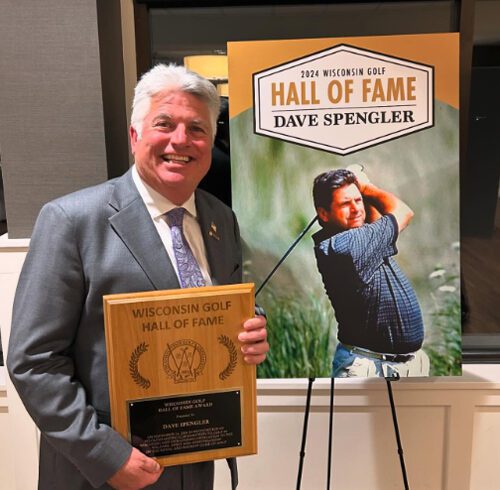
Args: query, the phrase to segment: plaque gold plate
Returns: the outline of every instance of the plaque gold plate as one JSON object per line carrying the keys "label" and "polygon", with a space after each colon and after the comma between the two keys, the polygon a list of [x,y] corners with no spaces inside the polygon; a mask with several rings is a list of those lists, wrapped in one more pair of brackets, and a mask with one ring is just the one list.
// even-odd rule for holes
{"label": "plaque gold plate", "polygon": [[167,466],[253,454],[257,453],[256,368],[244,362],[237,337],[244,321],[254,316],[254,285],[249,283],[232,285],[107,295],[103,296],[112,427],[140,450],[153,457],[163,466]]}

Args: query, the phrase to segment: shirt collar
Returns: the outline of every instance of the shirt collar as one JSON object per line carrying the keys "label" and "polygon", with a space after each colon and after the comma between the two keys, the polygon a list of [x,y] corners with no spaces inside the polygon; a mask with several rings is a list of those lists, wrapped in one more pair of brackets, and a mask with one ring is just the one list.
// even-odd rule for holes
{"label": "shirt collar", "polygon": [[149,213],[153,220],[163,215],[175,207],[183,207],[187,210],[189,214],[196,218],[197,216],[194,192],[181,206],[177,206],[168,199],[159,193],[142,180],[135,165],[132,166],[132,177],[139,193],[144,202]]}

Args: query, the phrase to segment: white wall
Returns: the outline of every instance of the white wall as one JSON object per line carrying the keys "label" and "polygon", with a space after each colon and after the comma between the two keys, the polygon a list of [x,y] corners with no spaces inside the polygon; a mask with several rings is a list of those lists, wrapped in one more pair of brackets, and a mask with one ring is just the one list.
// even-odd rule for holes
{"label": "white wall", "polygon": [[[27,490],[34,489],[37,476],[38,446],[38,433],[6,375],[4,367],[0,367],[0,490]],[[12,305],[16,286],[21,268],[27,251],[28,240],[7,240],[0,236],[0,326],[3,351],[6,357],[10,329]]]}
{"label": "white wall", "polygon": [[[410,486],[411,490],[497,490],[499,486],[497,474],[500,450],[500,365],[468,365],[465,376],[458,378],[407,379],[394,383],[393,387]],[[336,380],[335,389],[334,439],[332,476],[332,488],[344,490],[386,490],[403,488],[403,484],[385,382],[384,380]],[[259,455],[239,459],[240,490],[287,490],[295,488],[308,380],[262,380],[258,385],[259,427]],[[0,489],[5,490],[35,490],[37,475],[38,433],[23,408],[4,371],[0,371]],[[314,385],[302,486],[304,490],[325,489],[330,380],[320,379]],[[12,302],[19,274],[27,249],[27,240],[10,240],[0,236],[0,323],[3,345],[6,350],[10,329]],[[229,474],[224,462],[217,462],[216,489],[229,489]]]}
{"label": "white wall", "polygon": [[[411,489],[448,490],[494,490],[500,488],[497,473],[500,450],[500,371],[497,367],[469,366],[467,376],[455,379],[403,380],[393,385],[395,399],[408,476]],[[385,384],[384,380],[336,380],[332,488],[344,490],[383,490],[404,488]],[[240,459],[240,489],[278,490],[295,488],[307,381],[267,383],[259,390],[259,431],[260,441],[259,456]],[[329,391],[329,380],[319,380],[314,390],[302,489],[321,489],[326,487],[327,444]],[[486,371],[491,372],[488,381],[477,374]],[[225,475],[219,470],[217,482]]]}

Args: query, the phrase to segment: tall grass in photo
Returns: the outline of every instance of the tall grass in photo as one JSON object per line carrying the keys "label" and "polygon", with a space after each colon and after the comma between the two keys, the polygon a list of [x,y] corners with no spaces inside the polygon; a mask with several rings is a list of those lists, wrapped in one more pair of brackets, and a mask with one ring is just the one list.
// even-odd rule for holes
{"label": "tall grass in photo", "polygon": [[258,367],[258,377],[266,378],[331,377],[331,372],[333,349],[332,340],[333,316],[329,311],[322,298],[317,298],[313,296],[291,297],[277,297],[272,294],[268,294],[264,301],[269,312],[268,319],[268,331],[269,343],[273,346],[266,361]]}
{"label": "tall grass in photo", "polygon": [[[432,304],[430,315],[431,324],[429,329],[430,333],[425,344],[425,349],[431,360],[431,376],[461,376],[461,315],[460,292],[460,279],[457,263],[452,263],[444,267],[439,264],[429,276],[429,280],[431,284],[430,293]],[[458,244],[454,244],[451,248],[458,248]],[[458,261],[458,251],[455,257]]]}

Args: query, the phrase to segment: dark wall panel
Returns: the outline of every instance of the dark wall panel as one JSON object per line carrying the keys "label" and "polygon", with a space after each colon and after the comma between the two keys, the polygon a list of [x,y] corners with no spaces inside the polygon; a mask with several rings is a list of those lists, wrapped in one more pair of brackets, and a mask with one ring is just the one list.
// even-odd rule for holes
{"label": "dark wall panel", "polygon": [[46,0],[39,2],[24,0],[3,0],[0,4],[0,42],[2,53],[0,58],[0,144],[9,238],[29,237],[37,214],[42,204],[54,198],[85,186],[106,180],[107,169],[103,106],[96,0],[81,0],[77,2],[64,0]]}
{"label": "dark wall panel", "polygon": [[500,97],[498,97],[498,88],[500,84],[500,66],[472,67],[469,131],[466,166],[462,175],[462,207],[461,211],[462,223],[462,235],[467,236],[480,236],[491,237],[495,230],[495,216],[497,207],[500,173]]}

